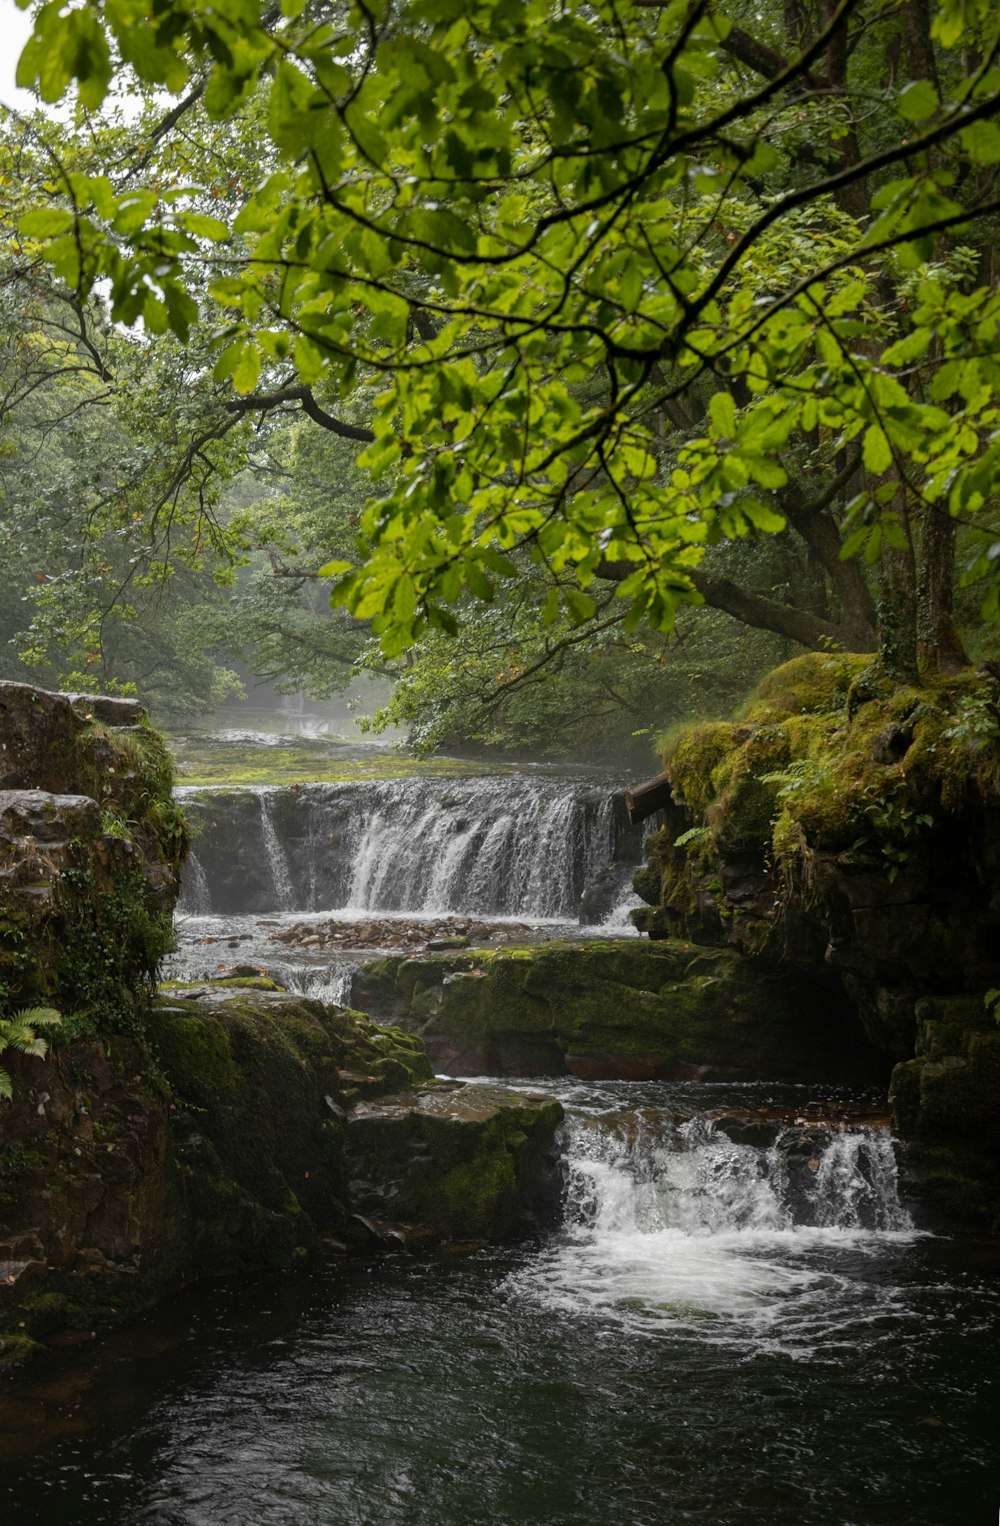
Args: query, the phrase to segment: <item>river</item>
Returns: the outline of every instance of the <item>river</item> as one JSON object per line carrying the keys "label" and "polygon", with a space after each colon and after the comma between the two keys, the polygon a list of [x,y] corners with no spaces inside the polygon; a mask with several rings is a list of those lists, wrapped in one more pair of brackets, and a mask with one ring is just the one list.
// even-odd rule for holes
{"label": "river", "polygon": [[[95,1344],[48,1353],[0,1403],[0,1522],[65,1526],[153,1523],[157,1526],[635,1526],[993,1526],[1000,1496],[997,1449],[1000,1271],[997,1243],[946,1237],[921,1220],[876,1097],[806,1087],[557,1080],[521,1083],[564,1100],[565,1219],[557,1231],[511,1248],[456,1246],[421,1257],[398,1255],[198,1288]],[[585,883],[628,855],[606,792],[592,781],[525,773],[397,783],[354,781],[200,795],[194,802],[204,826],[182,913],[178,974],[251,957],[317,991],[344,977],[341,965],[269,943],[273,929],[297,917],[425,916],[459,909],[565,931]]]}

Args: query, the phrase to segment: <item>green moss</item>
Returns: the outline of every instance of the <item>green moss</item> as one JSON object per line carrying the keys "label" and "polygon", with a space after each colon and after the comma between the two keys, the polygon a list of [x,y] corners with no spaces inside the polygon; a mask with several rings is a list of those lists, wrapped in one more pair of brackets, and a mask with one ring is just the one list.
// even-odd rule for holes
{"label": "green moss", "polygon": [[741,724],[713,723],[695,727],[677,739],[664,762],[678,798],[684,803],[695,826],[705,825],[716,843],[727,848],[751,848],[779,860],[814,849],[839,850],[865,841],[883,856],[887,870],[905,861],[908,841],[942,815],[959,809],[980,791],[991,789],[1000,756],[1000,729],[993,692],[985,680],[971,672],[916,688],[895,686],[882,678],[867,658],[808,654],[768,674],[744,709]]}
{"label": "green moss", "polygon": [[22,1334],[5,1333],[0,1335],[0,1371],[13,1369],[24,1364],[44,1349],[39,1343]]}
{"label": "green moss", "polygon": [[482,765],[473,760],[415,758],[404,753],[368,753],[353,759],[331,758],[324,744],[295,747],[266,745],[238,747],[228,744],[222,749],[210,739],[186,738],[178,762],[180,783],[195,785],[240,786],[252,784],[288,784],[302,782],[336,783],[349,782],[360,778],[387,779],[425,775],[431,777],[461,777],[481,773]]}
{"label": "green moss", "polygon": [[670,775],[674,790],[694,818],[702,817],[716,796],[712,777],[717,766],[727,758],[739,744],[740,729],[727,722],[711,722],[686,730],[676,741],[664,763]]}
{"label": "green moss", "polygon": [[736,717],[756,725],[778,723],[797,715],[812,715],[826,711],[839,711],[846,706],[849,694],[861,675],[871,670],[873,658],[862,655],[809,653],[783,664],[765,676]]}

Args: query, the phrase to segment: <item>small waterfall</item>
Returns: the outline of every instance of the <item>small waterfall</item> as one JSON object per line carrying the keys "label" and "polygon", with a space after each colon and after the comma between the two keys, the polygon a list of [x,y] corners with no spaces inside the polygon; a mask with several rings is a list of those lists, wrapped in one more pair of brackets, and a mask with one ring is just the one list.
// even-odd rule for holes
{"label": "small waterfall", "polygon": [[520,774],[459,778],[423,777],[259,789],[184,788],[177,793],[198,827],[198,862],[208,888],[209,904],[204,904],[205,885],[188,880],[182,910],[224,914],[270,911],[388,913],[574,919],[585,889],[598,877],[612,877],[616,894],[640,856],[642,834],[624,825],[613,793],[600,785]]}
{"label": "small waterfall", "polygon": [[275,976],[286,989],[326,1003],[343,1006],[350,1004],[351,989],[356,965],[349,963],[344,963],[327,968],[296,965],[282,965],[274,967]]}
{"label": "small waterfall", "polygon": [[271,873],[278,910],[290,910],[295,908],[295,895],[290,867],[287,855],[274,823],[273,812],[273,792],[259,793],[261,836]]}
{"label": "small waterfall", "polygon": [[187,858],[183,871],[183,895],[186,910],[193,915],[210,915],[212,901],[210,885],[204,869],[196,853],[192,851]]}
{"label": "small waterfall", "polygon": [[[775,1350],[796,1359],[807,1359],[832,1341],[841,1301],[853,1287],[851,1259],[914,1234],[912,1220],[899,1198],[892,1139],[881,1128],[755,1124],[742,1128],[701,1116],[680,1120],[651,1108],[640,1112],[571,1116],[566,1127],[566,1216],[563,1234],[528,1272],[515,1273],[509,1283],[518,1294],[565,1316],[590,1313],[640,1326],[645,1332],[681,1338],[697,1329],[699,1339]],[[872,1308],[872,1319],[892,1310]]]}
{"label": "small waterfall", "polygon": [[653,1110],[605,1122],[589,1120],[571,1125],[568,1164],[567,1214],[570,1222],[646,1233],[675,1228],[693,1236],[817,1227],[845,1231],[888,1232],[912,1229],[910,1217],[899,1201],[896,1166],[891,1137],[885,1129],[868,1127],[849,1129],[787,1127],[779,1130],[768,1147],[732,1139],[717,1122],[700,1116],[679,1124]]}

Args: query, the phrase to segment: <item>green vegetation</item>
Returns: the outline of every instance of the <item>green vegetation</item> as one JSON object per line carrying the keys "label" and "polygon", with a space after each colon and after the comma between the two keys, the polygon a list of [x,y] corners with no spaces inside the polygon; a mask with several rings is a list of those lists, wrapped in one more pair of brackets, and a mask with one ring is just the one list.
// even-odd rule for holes
{"label": "green vegetation", "polygon": [[[777,863],[813,850],[873,849],[888,861],[889,873],[905,860],[908,841],[990,789],[1000,755],[1000,716],[992,680],[967,672],[911,687],[895,685],[867,659],[810,654],[782,666],[765,679],[734,721],[695,728],[681,736],[663,758],[677,797],[717,845],[767,847]],[[685,851],[695,852],[706,839],[688,833]]]}
{"label": "green vegetation", "polygon": [[[41,8],[18,75],[48,103],[78,89],[72,119],[6,118],[0,148],[5,195],[2,465],[5,630],[10,667],[105,689],[135,684],[166,715],[208,707],[239,680],[213,659],[236,658],[280,683],[329,694],[360,660],[402,680],[387,717],[407,723],[419,743],[574,749],[683,718],[723,711],[774,662],[799,650],[879,651],[887,674],[908,685],[964,666],[973,625],[999,619],[996,499],[1000,305],[996,287],[998,52],[995,9],[983,0],[914,5],[643,4],[454,3],[266,8],[259,0],[222,0],[196,19],[176,0],[98,0],[84,9]],[[117,88],[137,104],[127,122],[112,107]],[[751,650],[739,626],[768,634]]]}
{"label": "green vegetation", "polygon": [[[22,1009],[8,1017],[0,1016],[0,1055],[6,1048],[43,1058],[48,1051],[48,1039],[38,1030],[59,1025],[61,1021],[60,1013],[52,1008],[37,1006]],[[0,1099],[10,1099],[14,1093],[10,1075],[0,1066]]]}

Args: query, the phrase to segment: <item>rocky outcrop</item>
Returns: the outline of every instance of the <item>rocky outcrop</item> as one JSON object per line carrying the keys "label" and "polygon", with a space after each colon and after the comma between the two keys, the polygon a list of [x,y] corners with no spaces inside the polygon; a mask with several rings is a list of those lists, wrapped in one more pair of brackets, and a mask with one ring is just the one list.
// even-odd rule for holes
{"label": "rocky outcrop", "polygon": [[129,1032],[136,1024],[144,993],[172,939],[171,918],[187,841],[183,819],[171,800],[172,764],[162,739],[149,725],[136,701],[53,694],[17,683],[0,684],[0,1011],[45,1001],[65,1011],[70,1033]]}
{"label": "rocky outcrop", "polygon": [[15,1094],[0,1106],[0,1363],[21,1358],[35,1342],[66,1331],[83,1333],[153,1302],[178,1282],[210,1274],[289,1266],[314,1254],[445,1238],[501,1237],[537,1223],[553,1178],[558,1103],[505,1094],[439,1103],[420,1040],[373,1023],[361,1014],[295,997],[261,981],[155,992],[156,968],[172,941],[171,917],[188,834],[171,796],[172,769],[164,744],[134,701],[52,694],[14,683],[0,686],[0,1018],[42,1003],[58,1009],[62,1018],[48,1059],[3,1052]]}
{"label": "rocky outcrop", "polygon": [[353,1001],[419,1035],[438,1069],[453,1075],[501,1074],[525,1076],[572,1074],[582,1078],[844,1081],[884,1077],[887,1069],[863,1036],[844,998],[813,990],[806,981],[755,969],[734,952],[677,942],[644,943],[634,938],[445,954],[387,956],[363,965],[354,978]]}
{"label": "rocky outcrop", "polygon": [[989,676],[968,673],[916,690],[887,684],[866,658],[811,654],[771,673],[738,719],[691,728],[663,760],[670,793],[662,828],[647,841],[647,863],[634,882],[647,904],[635,920],[653,938],[685,937],[739,949],[755,968],[808,979],[825,1000],[847,998],[869,1040],[896,1069],[891,1088],[899,1131],[941,1162],[953,1150],[968,1202],[977,1196],[979,1217],[997,1212],[996,1192],[988,1184],[999,1164],[1000,1038],[991,1006],[1000,983],[1000,721],[997,686]]}
{"label": "rocky outcrop", "polygon": [[130,1041],[78,1042],[43,1060],[14,1059],[15,1097],[0,1115],[0,1364],[60,1331],[91,1331],[154,1302],[179,1282],[208,1275],[292,1267],[317,1255],[394,1250],[450,1239],[499,1239],[536,1227],[558,1206],[558,1161],[553,1139],[563,1111],[558,1103],[494,1089],[438,1090],[419,1040],[373,1023],[363,1015],[278,991],[236,988],[229,983],[167,992],[151,1008],[144,1051]]}

